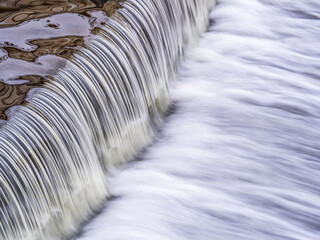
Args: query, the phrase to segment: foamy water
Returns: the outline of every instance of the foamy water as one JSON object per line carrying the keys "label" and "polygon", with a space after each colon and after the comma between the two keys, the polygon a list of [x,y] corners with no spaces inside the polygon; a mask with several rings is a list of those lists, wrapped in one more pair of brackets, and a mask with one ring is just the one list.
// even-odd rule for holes
{"label": "foamy water", "polygon": [[320,43],[319,39],[320,25],[320,2],[315,0],[296,1],[282,0],[221,0],[211,13],[211,26],[208,32],[202,35],[199,46],[188,51],[185,62],[172,92],[173,102],[173,113],[167,118],[154,144],[143,153],[138,160],[109,175],[110,192],[115,198],[107,202],[105,209],[85,227],[78,240],[178,240],[182,239],[215,240],[235,240],[320,239],[320,142],[320,110]]}

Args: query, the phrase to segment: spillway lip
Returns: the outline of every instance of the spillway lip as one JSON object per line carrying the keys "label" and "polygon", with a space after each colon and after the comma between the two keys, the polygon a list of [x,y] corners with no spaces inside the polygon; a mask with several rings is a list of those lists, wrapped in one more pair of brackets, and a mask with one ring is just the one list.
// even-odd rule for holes
{"label": "spillway lip", "polygon": [[[77,6],[73,0],[72,3],[67,0],[52,4],[40,0],[29,5],[27,0],[10,0],[0,3],[0,113],[0,129],[8,123],[14,117],[21,107],[27,106],[39,89],[47,87],[53,79],[54,74],[64,67],[67,61],[82,48],[87,46],[91,40],[92,36],[97,33],[99,28],[104,24],[109,21],[110,17],[122,6],[124,0],[93,0],[79,1]],[[88,5],[83,5],[84,1]]]}

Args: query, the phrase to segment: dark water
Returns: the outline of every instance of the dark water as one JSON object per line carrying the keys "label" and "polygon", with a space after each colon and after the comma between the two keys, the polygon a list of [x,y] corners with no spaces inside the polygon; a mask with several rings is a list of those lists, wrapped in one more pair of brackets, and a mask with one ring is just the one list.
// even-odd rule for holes
{"label": "dark water", "polygon": [[107,203],[104,211],[87,226],[79,240],[135,239],[170,240],[190,239],[209,240],[285,240],[320,240],[320,130],[320,81],[320,44],[319,40],[320,24],[320,2],[313,0],[298,1],[280,0],[220,0],[211,13],[211,25],[208,32],[203,34],[198,47],[188,51],[187,58],[172,93],[175,110],[169,117],[155,143],[141,156],[141,160],[112,173],[110,178],[110,193],[117,198]]}

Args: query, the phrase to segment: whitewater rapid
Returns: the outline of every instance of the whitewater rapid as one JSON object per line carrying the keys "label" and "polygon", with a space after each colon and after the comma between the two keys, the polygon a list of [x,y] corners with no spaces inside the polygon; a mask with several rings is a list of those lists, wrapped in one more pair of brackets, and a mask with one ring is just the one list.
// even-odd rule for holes
{"label": "whitewater rapid", "polygon": [[320,2],[315,0],[296,1],[282,0],[220,0],[211,13],[211,27],[203,34],[197,47],[187,51],[186,59],[171,93],[173,100],[170,114],[162,126],[154,143],[135,161],[109,173],[108,178],[112,199],[107,202],[103,211],[87,225],[76,239],[81,240],[239,240],[304,240],[320,240],[320,142],[320,81],[320,43],[319,39],[320,25]]}

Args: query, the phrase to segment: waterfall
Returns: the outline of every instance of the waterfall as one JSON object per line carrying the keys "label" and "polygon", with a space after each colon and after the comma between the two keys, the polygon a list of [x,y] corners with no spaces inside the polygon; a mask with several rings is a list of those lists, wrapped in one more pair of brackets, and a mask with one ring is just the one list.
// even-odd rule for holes
{"label": "waterfall", "polygon": [[130,160],[136,153],[149,144],[159,123],[170,102],[169,86],[170,82],[176,71],[182,56],[184,47],[195,42],[199,34],[205,30],[207,26],[209,9],[213,6],[215,0],[126,0],[123,5],[92,38],[88,45],[75,54],[31,100],[27,106],[21,107],[9,123],[0,129],[0,162],[1,166],[0,191],[1,210],[0,215],[0,240],[43,240],[60,239],[73,233],[77,228],[108,196],[108,188],[105,176],[108,170]]}

